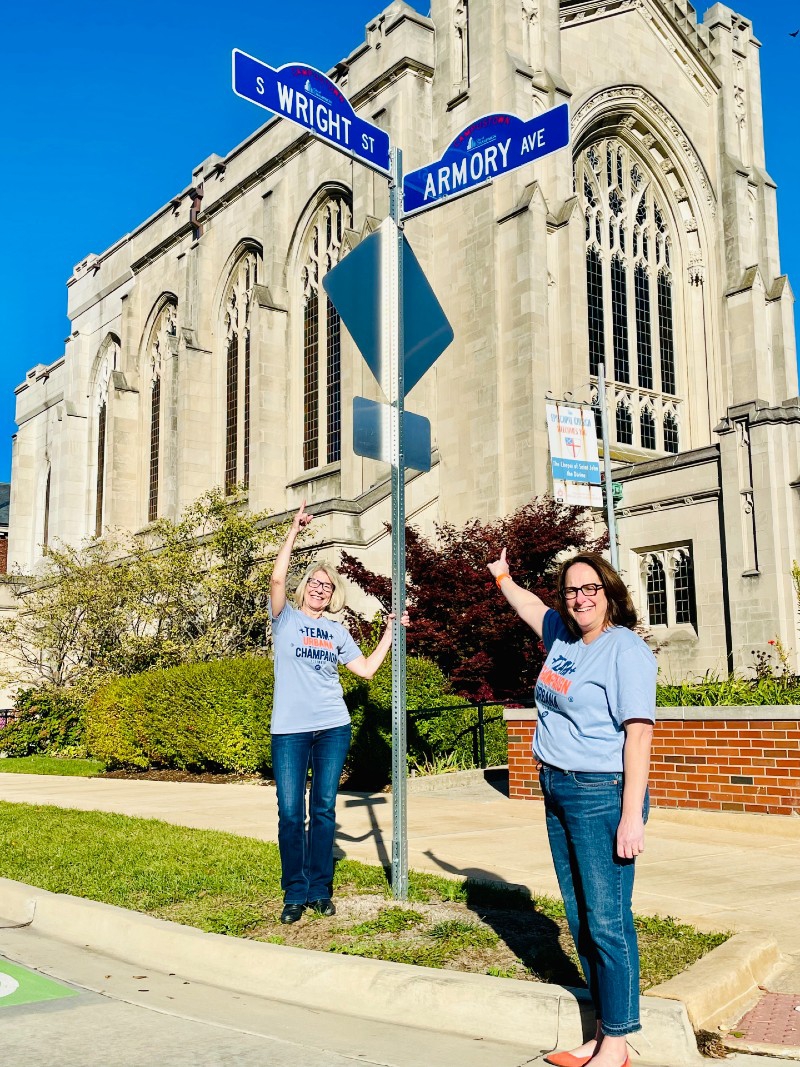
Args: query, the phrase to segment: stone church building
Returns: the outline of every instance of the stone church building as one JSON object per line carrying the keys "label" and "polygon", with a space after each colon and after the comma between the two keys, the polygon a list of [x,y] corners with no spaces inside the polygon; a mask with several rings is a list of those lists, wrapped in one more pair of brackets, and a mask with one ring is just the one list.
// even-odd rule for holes
{"label": "stone church building", "polygon": [[[406,173],[438,158],[463,127],[486,113],[508,112],[525,118],[566,101],[570,108],[571,146],[408,222],[405,231],[455,330],[455,340],[411,394],[408,406],[432,421],[433,468],[407,480],[407,519],[430,533],[435,522],[500,517],[551,488],[545,395],[589,399],[600,361],[605,363],[614,477],[623,487],[618,513],[620,565],[660,649],[661,670],[671,679],[746,665],[777,636],[798,660],[797,606],[790,569],[800,554],[800,423],[792,291],[780,269],[775,185],[766,171],[757,38],[750,20],[717,3],[700,19],[685,0],[433,0],[428,18],[397,0],[368,23],[363,41],[328,73],[362,117],[384,128],[403,150]],[[352,397],[378,398],[376,384],[321,288],[324,274],[388,213],[388,181],[282,119],[272,118],[223,158],[213,154],[193,171],[191,184],[112,247],[79,263],[67,284],[71,334],[60,359],[32,368],[18,388],[8,563],[33,574],[49,541],[80,542],[113,525],[139,531],[158,516],[171,516],[212,486],[241,487],[250,507],[289,513],[305,498],[317,518],[317,538],[330,556],[343,546],[388,573],[390,494],[387,468],[352,452]]]}

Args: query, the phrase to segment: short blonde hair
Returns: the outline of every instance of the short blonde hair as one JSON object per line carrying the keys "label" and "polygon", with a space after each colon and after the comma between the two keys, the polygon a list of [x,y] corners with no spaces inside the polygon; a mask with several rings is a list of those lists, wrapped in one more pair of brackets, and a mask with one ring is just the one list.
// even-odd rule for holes
{"label": "short blonde hair", "polygon": [[316,561],[308,567],[294,593],[294,603],[297,608],[302,608],[305,592],[309,580],[316,572],[321,571],[325,573],[334,588],[328,605],[325,610],[331,613],[338,613],[345,606],[346,598],[346,590],[343,580],[336,569],[329,563],[325,561]]}

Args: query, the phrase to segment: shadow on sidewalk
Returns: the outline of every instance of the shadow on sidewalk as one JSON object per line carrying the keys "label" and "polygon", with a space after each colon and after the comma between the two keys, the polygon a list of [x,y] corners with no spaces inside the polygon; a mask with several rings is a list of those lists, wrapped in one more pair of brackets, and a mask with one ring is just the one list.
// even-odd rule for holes
{"label": "shadow on sidewalk", "polygon": [[[344,795],[340,794],[339,801],[346,808],[362,807],[366,809],[370,824],[370,828],[366,833],[357,836],[348,834],[342,831],[340,822],[336,823],[335,839],[347,842],[359,843],[374,837],[378,863],[391,876],[391,858],[386,846],[375,812],[376,805],[386,805],[390,800],[385,794],[351,794],[345,799]],[[346,858],[344,851],[335,844],[334,849],[334,860],[335,864],[340,860]]]}

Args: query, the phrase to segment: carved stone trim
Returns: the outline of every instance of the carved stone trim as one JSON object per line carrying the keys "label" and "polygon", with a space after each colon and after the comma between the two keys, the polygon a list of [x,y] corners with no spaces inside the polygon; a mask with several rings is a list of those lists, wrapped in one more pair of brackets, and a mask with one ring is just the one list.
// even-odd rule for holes
{"label": "carved stone trim", "polygon": [[[596,93],[583,103],[572,115],[574,142],[579,140],[581,131],[603,110],[609,110],[608,105],[615,105],[620,114],[628,107],[635,106],[646,116],[651,115],[663,126],[670,136],[669,148],[665,147],[664,155],[668,156],[673,154],[670,149],[673,144],[681,151],[685,160],[693,172],[710,208],[712,216],[716,216],[716,200],[705,168],[685,133],[667,109],[642,87],[633,85],[624,85],[602,90]],[[647,149],[657,146],[660,139],[651,131],[644,134],[638,142]],[[621,114],[621,120],[627,117]]]}

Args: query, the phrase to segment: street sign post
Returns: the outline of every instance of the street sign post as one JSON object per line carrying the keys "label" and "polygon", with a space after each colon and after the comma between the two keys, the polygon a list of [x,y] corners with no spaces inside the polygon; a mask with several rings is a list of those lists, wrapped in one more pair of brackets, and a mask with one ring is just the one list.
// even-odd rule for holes
{"label": "street sign post", "polygon": [[[234,91],[241,97],[295,123],[342,152],[389,178],[390,217],[323,278],[323,287],[377,379],[388,401],[387,405],[354,397],[354,450],[358,454],[390,462],[392,505],[392,608],[398,621],[405,609],[406,569],[405,534],[405,467],[430,469],[430,422],[405,410],[405,397],[453,339],[453,332],[402,231],[404,219],[485,185],[495,178],[569,144],[569,121],[566,103],[528,121],[506,114],[488,115],[472,123],[453,141],[441,159],[408,175],[404,183],[401,149],[390,146],[388,133],[358,117],[336,84],[315,68],[294,62],[275,69],[236,48],[232,57]],[[392,766],[393,800],[392,884],[395,898],[406,899],[408,888],[406,813],[406,629],[395,621],[392,648]]]}
{"label": "street sign post", "polygon": [[406,175],[404,181],[404,216],[408,218],[489,184],[497,177],[523,166],[569,144],[569,117],[567,104],[561,104],[525,122],[517,116],[503,113],[486,115],[472,122],[456,136],[440,159]]}
{"label": "street sign post", "polygon": [[297,124],[338,149],[388,177],[390,168],[389,159],[390,142],[388,134],[375,125],[358,117],[342,91],[325,74],[306,64],[290,63],[276,69],[235,48],[232,54],[234,92],[241,97]]}
{"label": "street sign post", "polygon": [[[361,397],[354,397],[354,452],[390,463],[392,492],[392,609],[398,619],[405,609],[406,566],[405,557],[405,468],[430,469],[430,421],[405,410],[405,397],[453,339],[454,333],[400,226],[402,213],[401,204],[402,155],[399,149],[391,149],[390,216],[323,278],[323,287],[381,387],[389,403],[381,405]],[[396,625],[393,634],[392,679],[392,778],[393,803],[392,884],[395,898],[406,899],[408,887],[406,815],[406,678],[405,629]]]}

